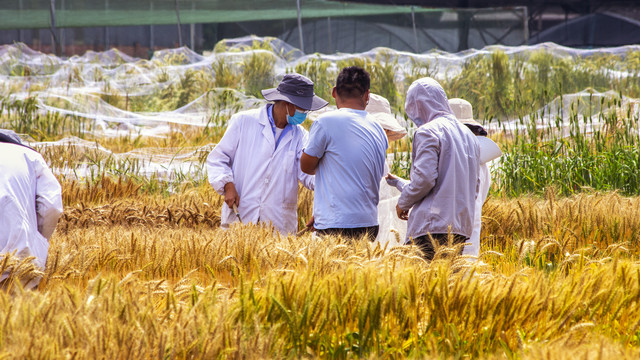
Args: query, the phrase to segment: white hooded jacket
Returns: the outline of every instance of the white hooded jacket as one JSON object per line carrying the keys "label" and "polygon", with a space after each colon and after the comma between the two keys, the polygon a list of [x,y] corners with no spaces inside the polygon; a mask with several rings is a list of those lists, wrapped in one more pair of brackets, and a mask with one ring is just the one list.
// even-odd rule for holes
{"label": "white hooded jacket", "polygon": [[[242,222],[271,223],[282,233],[295,233],[298,227],[297,216],[298,182],[310,189],[314,190],[314,177],[303,173],[299,163],[302,150],[308,139],[308,132],[299,125],[282,134],[277,149],[273,132],[267,113],[267,107],[237,113],[229,121],[228,127],[223,137],[207,158],[207,167],[209,182],[219,194],[224,195],[224,185],[233,181],[240,199],[238,208]],[[238,219],[225,203],[222,208],[221,221],[223,228]]]}
{"label": "white hooded jacket", "polygon": [[61,186],[40,154],[33,150],[20,145],[5,143],[0,143],[0,200],[0,253],[4,254],[16,251],[16,255],[22,258],[30,256],[35,256],[34,263],[41,269],[45,268],[49,245],[48,240],[52,235],[63,210],[61,192]]}
{"label": "white hooded jacket", "polygon": [[476,136],[464,125],[457,121],[450,108],[445,92],[437,82],[430,78],[423,78],[413,82],[408,91],[405,106],[406,114],[418,127],[414,135],[412,146],[412,163],[409,182],[400,183],[398,187],[402,192],[397,205],[404,210],[412,209],[408,218],[407,240],[428,234],[448,233],[449,229],[454,234],[470,237],[473,229],[473,218],[478,187],[479,148]]}

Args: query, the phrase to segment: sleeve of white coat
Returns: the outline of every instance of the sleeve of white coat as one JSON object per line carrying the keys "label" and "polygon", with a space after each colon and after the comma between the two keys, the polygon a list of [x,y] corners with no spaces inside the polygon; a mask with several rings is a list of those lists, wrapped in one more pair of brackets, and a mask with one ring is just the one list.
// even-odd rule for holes
{"label": "sleeve of white coat", "polygon": [[414,141],[415,157],[411,169],[410,178],[410,182],[402,187],[402,192],[398,201],[398,206],[404,210],[408,210],[425,197],[432,189],[436,184],[438,173],[437,174],[440,147],[440,143],[437,137],[433,134],[424,131],[420,131],[415,134]]}
{"label": "sleeve of white coat", "polygon": [[234,181],[232,166],[238,146],[240,135],[241,122],[239,118],[232,117],[229,122],[228,128],[219,142],[207,157],[207,171],[209,181],[215,191],[224,196],[224,186],[228,183]]}
{"label": "sleeve of white coat", "polygon": [[62,214],[63,210],[61,191],[61,186],[48,166],[42,157],[39,155],[35,163],[36,171],[36,209],[38,229],[39,233],[49,241],[55,229],[59,219]]}
{"label": "sleeve of white coat", "polygon": [[300,159],[302,155],[304,149],[307,144],[309,137],[309,135],[307,131],[303,129],[303,138],[297,150],[296,157],[296,163],[295,165],[297,169],[297,175],[298,179],[303,186],[313,191],[315,187],[315,175],[309,175],[305,173],[301,170],[300,163]]}

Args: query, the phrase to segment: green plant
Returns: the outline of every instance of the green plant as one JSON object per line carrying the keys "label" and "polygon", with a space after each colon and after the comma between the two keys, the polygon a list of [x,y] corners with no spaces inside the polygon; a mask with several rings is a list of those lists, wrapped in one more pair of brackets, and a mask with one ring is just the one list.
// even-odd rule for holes
{"label": "green plant", "polygon": [[241,76],[234,70],[230,63],[226,62],[224,57],[219,56],[212,65],[212,69],[214,73],[214,86],[220,88],[238,88],[240,84],[241,80]]}
{"label": "green plant", "polygon": [[257,50],[252,52],[250,56],[244,60],[241,67],[244,78],[244,85],[246,94],[260,97],[260,91],[274,86],[275,76],[274,67],[276,59],[275,55],[271,52],[263,50]]}
{"label": "green plant", "polygon": [[371,82],[370,91],[376,94],[383,96],[389,100],[391,107],[395,109],[400,109],[399,97],[395,77],[398,69],[397,60],[393,54],[389,52],[384,51],[376,55],[374,62],[367,58],[355,57],[342,60],[337,62],[338,71],[345,67],[352,66],[357,66],[366,70],[371,75]]}
{"label": "green plant", "polygon": [[337,75],[332,68],[332,64],[329,60],[324,60],[319,56],[311,58],[303,63],[298,63],[295,67],[295,72],[306,76],[314,82],[314,91],[316,95],[328,101],[334,101],[332,95],[332,91],[335,81]]}

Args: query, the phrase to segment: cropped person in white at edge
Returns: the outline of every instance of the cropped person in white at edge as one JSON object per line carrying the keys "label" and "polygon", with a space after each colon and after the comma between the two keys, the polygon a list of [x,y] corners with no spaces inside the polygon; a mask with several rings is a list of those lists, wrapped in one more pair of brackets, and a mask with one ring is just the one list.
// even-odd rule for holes
{"label": "cropped person in white at edge", "polygon": [[487,133],[480,123],[473,119],[473,110],[472,106],[468,101],[459,98],[449,99],[449,104],[453,112],[457,119],[471,130],[473,134],[478,137],[480,154],[479,169],[479,192],[476,198],[474,215],[473,230],[468,243],[464,248],[463,255],[469,255],[477,258],[479,255],[480,245],[481,219],[482,207],[487,197],[491,182],[491,174],[487,163],[501,156],[501,152],[497,144],[488,138],[486,138]]}
{"label": "cropped person in white at edge", "polygon": [[[33,264],[43,272],[45,268],[50,240],[63,210],[60,185],[41,155],[33,149],[23,145],[14,132],[0,129],[0,198],[0,255],[16,252],[18,258],[34,257]],[[38,286],[42,276],[35,276],[28,279],[18,279],[26,289]],[[6,280],[9,274],[5,272],[0,276],[0,281]]]}
{"label": "cropped person in white at edge", "polygon": [[[277,88],[262,90],[262,94],[266,100],[273,102],[258,109],[241,112],[232,116],[225,134],[207,158],[207,168],[209,181],[215,190],[224,197],[221,218],[222,227],[227,227],[230,223],[240,220],[245,223],[270,223],[281,233],[296,233],[298,225],[297,216],[298,182],[310,189],[314,190],[314,177],[304,174],[300,169],[299,161],[302,150],[307,141],[308,133],[300,124],[304,121],[307,112],[320,109],[329,103],[314,94],[314,83],[302,75],[293,73],[285,75]],[[233,211],[237,207],[239,218]]]}
{"label": "cropped person in white at edge", "polygon": [[[392,245],[403,244],[406,233],[407,227],[406,221],[397,218],[395,206],[400,195],[400,191],[393,186],[388,185],[385,179],[383,178],[380,185],[378,212],[379,231],[376,240],[384,245],[388,242]],[[392,113],[389,101],[385,98],[376,94],[370,93],[369,102],[365,110],[374,120],[380,124],[385,132],[389,143],[402,139],[407,133],[406,129],[401,125]],[[387,161],[385,163],[384,174],[388,174],[391,171]]]}

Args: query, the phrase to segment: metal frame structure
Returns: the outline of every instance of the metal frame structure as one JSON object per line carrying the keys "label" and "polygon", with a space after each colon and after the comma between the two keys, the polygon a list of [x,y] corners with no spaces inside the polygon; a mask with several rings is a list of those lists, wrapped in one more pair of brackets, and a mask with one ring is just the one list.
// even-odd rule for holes
{"label": "metal frame structure", "polygon": [[594,13],[609,10],[613,8],[637,8],[639,4],[637,0],[348,0],[351,2],[375,4],[382,4],[405,5],[420,7],[439,8],[458,8],[463,9],[472,8],[492,8],[527,7],[527,37],[533,37],[550,25],[544,23],[558,23],[567,20],[572,17]]}

